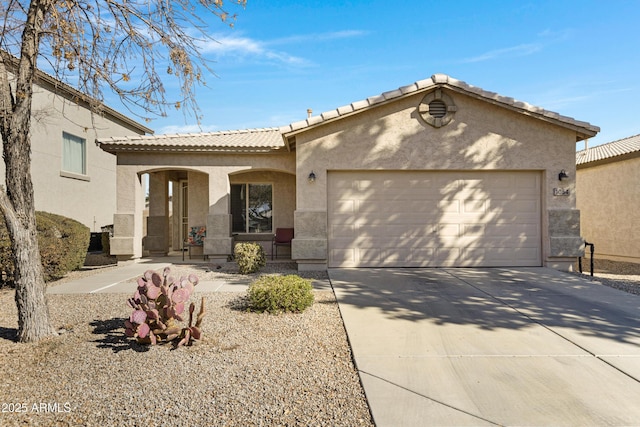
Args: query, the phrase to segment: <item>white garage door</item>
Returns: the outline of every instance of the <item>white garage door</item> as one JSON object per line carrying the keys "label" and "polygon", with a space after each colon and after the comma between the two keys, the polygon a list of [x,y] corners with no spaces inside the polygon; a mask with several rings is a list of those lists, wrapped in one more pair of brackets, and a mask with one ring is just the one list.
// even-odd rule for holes
{"label": "white garage door", "polygon": [[437,172],[411,171],[365,171],[349,172],[337,171],[328,173],[329,267],[382,267],[541,266],[541,239],[540,172]]}

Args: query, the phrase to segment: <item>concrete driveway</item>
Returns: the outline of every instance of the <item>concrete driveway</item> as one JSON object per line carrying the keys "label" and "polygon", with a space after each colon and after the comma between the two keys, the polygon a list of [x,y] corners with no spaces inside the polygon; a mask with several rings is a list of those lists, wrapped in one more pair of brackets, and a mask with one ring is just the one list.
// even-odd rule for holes
{"label": "concrete driveway", "polygon": [[337,296],[359,374],[377,426],[466,426],[489,425],[567,426],[640,425],[640,297],[609,288],[572,275],[545,268],[493,269],[330,269],[329,274]]}

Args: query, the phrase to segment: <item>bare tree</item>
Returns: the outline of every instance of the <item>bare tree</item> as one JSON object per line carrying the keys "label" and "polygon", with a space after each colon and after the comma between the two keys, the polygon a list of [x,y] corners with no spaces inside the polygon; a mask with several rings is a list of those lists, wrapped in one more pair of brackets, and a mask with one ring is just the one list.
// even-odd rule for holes
{"label": "bare tree", "polygon": [[[87,95],[83,100],[95,113],[100,113],[106,93],[116,93],[134,114],[146,119],[154,115],[165,115],[167,108],[181,108],[194,114],[199,123],[200,119],[194,90],[204,83],[203,70],[211,72],[202,53],[205,43],[216,42],[209,36],[206,16],[212,14],[229,24],[236,17],[229,14],[222,0],[9,0],[2,2],[0,44],[0,128],[6,172],[6,187],[0,190],[0,209],[7,223],[15,267],[16,302],[18,310],[18,340],[22,342],[34,341],[56,333],[49,318],[37,239],[33,190],[30,172],[30,129],[32,114],[33,81],[39,65],[59,80]],[[176,79],[182,89],[180,99],[167,99],[163,83],[170,78]],[[247,0],[233,0],[230,7],[244,7]]]}

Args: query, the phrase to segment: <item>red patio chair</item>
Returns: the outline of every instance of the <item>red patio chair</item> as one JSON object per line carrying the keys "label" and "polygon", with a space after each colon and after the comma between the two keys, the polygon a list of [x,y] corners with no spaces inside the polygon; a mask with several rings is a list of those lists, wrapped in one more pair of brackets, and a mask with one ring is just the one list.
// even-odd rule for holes
{"label": "red patio chair", "polygon": [[274,252],[277,259],[277,250],[279,246],[286,246],[291,247],[291,242],[294,236],[294,228],[277,228],[274,236],[272,240],[272,261],[274,258]]}

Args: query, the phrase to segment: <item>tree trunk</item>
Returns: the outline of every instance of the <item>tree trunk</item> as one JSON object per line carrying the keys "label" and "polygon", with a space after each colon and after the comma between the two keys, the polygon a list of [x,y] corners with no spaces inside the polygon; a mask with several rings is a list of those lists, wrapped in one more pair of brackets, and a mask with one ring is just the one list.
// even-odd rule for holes
{"label": "tree trunk", "polygon": [[21,55],[15,73],[15,95],[12,94],[8,81],[7,63],[2,58],[0,66],[0,113],[1,117],[0,126],[3,143],[3,152],[6,169],[6,192],[0,192],[0,209],[5,218],[11,242],[15,271],[14,275],[16,290],[15,296],[18,312],[18,341],[23,342],[36,341],[46,336],[56,334],[50,320],[45,292],[46,286],[44,280],[38,245],[33,190],[30,169],[30,130],[33,83],[44,14],[51,6],[51,0],[31,0],[22,37]]}
{"label": "tree trunk", "polygon": [[46,285],[44,281],[38,243],[35,216],[35,212],[24,212],[12,219],[8,218],[13,214],[5,215],[12,242],[13,260],[15,268],[14,275],[16,288],[15,293],[15,299],[18,311],[18,342],[31,342],[47,336],[56,334],[55,330],[51,324],[46,296]]}

